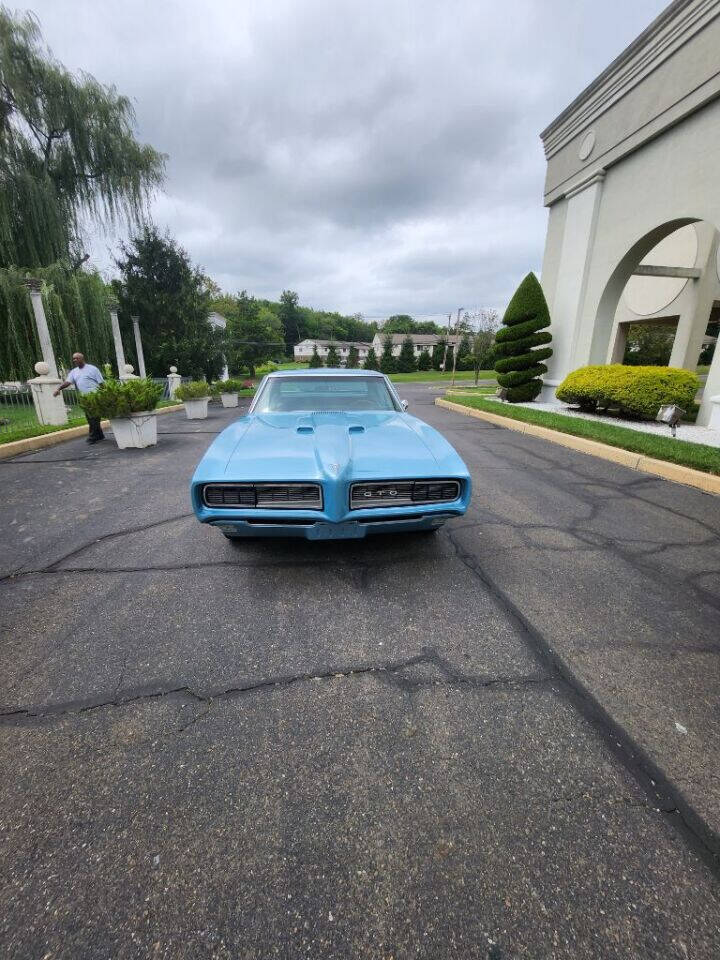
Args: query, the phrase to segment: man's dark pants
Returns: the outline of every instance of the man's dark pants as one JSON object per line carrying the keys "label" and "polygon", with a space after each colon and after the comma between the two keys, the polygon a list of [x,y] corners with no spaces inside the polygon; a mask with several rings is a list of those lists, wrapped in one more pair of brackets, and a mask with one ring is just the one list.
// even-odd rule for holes
{"label": "man's dark pants", "polygon": [[101,428],[101,422],[100,418],[92,417],[86,414],[86,418],[89,425],[89,430],[88,441],[98,441],[104,439],[104,434]]}

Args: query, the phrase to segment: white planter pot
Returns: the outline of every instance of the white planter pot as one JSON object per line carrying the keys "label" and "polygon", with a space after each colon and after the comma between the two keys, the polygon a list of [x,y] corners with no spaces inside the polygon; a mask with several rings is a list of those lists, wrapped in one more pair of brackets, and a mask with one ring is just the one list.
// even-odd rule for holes
{"label": "white planter pot", "polygon": [[131,448],[142,448],[157,445],[157,420],[155,411],[144,411],[132,414],[129,418],[111,419],[110,422],[118,448],[122,449]]}
{"label": "white planter pot", "polygon": [[184,401],[184,405],[186,413],[187,419],[206,419],[208,415],[208,405],[209,397],[189,400]]}
{"label": "white planter pot", "polygon": [[224,392],[220,394],[223,408],[228,408],[237,407],[239,403],[239,398],[237,392],[232,392],[226,393]]}

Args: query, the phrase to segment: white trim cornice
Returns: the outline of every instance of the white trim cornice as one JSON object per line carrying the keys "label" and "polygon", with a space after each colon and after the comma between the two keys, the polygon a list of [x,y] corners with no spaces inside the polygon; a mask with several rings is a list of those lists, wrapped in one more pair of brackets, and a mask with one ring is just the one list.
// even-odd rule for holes
{"label": "white trim cornice", "polygon": [[595,171],[590,175],[575,185],[570,189],[566,191],[564,195],[567,200],[582,192],[589,187],[595,184],[600,183],[605,179],[606,172],[603,168]]}
{"label": "white trim cornice", "polygon": [[720,0],[675,0],[631,43],[541,134],[546,157],[550,158],[666,60],[712,20],[720,15]]}

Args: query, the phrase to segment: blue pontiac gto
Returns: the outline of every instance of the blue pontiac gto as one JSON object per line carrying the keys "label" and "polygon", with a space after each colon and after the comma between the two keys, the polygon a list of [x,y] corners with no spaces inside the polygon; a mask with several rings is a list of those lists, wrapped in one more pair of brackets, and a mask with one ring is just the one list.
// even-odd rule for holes
{"label": "blue pontiac gto", "polygon": [[198,520],[218,527],[228,539],[251,536],[297,536],[309,539],[363,538],[369,533],[433,531],[450,518],[464,514],[471,496],[471,481],[467,468],[452,446],[433,428],[408,413],[387,377],[371,370],[327,369],[273,372],[262,380],[248,414],[235,421],[216,438],[198,465],[191,483],[192,504]]}

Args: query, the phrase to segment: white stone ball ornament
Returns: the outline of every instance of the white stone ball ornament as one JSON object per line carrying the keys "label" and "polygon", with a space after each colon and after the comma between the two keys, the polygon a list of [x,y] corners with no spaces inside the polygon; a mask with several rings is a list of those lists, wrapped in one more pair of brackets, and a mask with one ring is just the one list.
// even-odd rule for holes
{"label": "white stone ball ornament", "polygon": [[48,364],[43,361],[39,361],[34,365],[34,369],[38,376],[48,376],[50,369]]}

